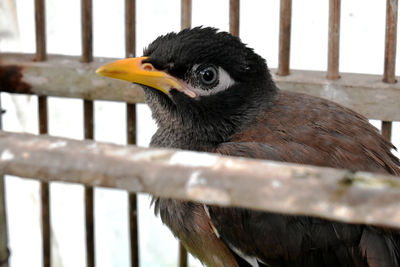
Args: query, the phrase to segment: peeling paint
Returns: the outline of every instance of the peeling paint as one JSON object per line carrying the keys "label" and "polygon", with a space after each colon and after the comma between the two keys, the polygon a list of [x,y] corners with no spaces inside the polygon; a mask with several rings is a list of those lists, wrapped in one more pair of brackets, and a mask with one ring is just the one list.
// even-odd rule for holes
{"label": "peeling paint", "polygon": [[340,207],[335,209],[334,208],[333,214],[340,217],[345,217],[349,216],[349,209],[347,207],[343,206]]}
{"label": "peeling paint", "polygon": [[171,158],[169,162],[170,164],[175,165],[180,165],[194,167],[208,167],[212,166],[216,163],[218,159],[216,156],[207,154],[205,153],[197,153],[185,151],[181,151],[183,152],[176,152]]}
{"label": "peeling paint", "polygon": [[93,79],[92,81],[92,85],[95,87],[104,87],[108,84],[107,83],[104,79]]}
{"label": "peeling paint", "polygon": [[51,143],[49,146],[50,149],[61,148],[59,147],[64,147],[68,144],[67,143],[66,141],[56,141],[58,142]]}
{"label": "peeling paint", "polygon": [[281,183],[277,180],[273,180],[272,183],[272,187],[276,189],[280,187],[281,185]]}
{"label": "peeling paint", "polygon": [[203,178],[199,175],[201,174],[200,171],[197,171],[193,172],[186,184],[186,188],[189,189],[193,187],[194,186],[200,185],[204,185],[208,183],[207,182],[206,179]]}
{"label": "peeling paint", "polygon": [[7,149],[3,151],[0,157],[1,160],[4,161],[9,161],[13,159],[14,159],[14,154],[10,152],[11,151]]}
{"label": "peeling paint", "polygon": [[25,74],[24,79],[24,80],[30,84],[33,84],[37,86],[44,85],[48,84],[49,83],[49,79],[47,77],[39,76],[35,76],[27,74]]}

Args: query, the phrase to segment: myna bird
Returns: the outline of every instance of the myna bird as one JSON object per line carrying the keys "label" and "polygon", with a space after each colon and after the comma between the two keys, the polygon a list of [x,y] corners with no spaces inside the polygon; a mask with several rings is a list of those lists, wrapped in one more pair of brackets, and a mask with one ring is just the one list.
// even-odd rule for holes
{"label": "myna bird", "polygon": [[[302,94],[280,91],[271,78],[265,60],[241,42],[239,38],[212,28],[197,28],[160,36],[145,49],[143,57],[119,60],[99,68],[97,72],[101,75],[124,80],[142,85],[146,101],[159,128],[151,139],[151,146],[213,152],[225,155],[264,159],[400,175],[399,161],[391,152],[393,145],[380,135],[377,129],[370,125],[367,119],[353,111],[327,100]],[[290,216],[241,208],[228,208],[170,199],[155,198],[155,212],[160,214],[162,220],[181,241],[187,250],[208,266],[399,266],[399,232],[384,228],[335,222],[307,216]]]}

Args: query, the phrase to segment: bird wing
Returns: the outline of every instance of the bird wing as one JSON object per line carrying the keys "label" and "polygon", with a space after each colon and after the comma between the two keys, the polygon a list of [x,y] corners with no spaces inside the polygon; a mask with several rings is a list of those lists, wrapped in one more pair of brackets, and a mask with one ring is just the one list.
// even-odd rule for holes
{"label": "bird wing", "polygon": [[[362,225],[353,225],[316,218],[301,216],[289,216],[240,208],[229,208],[213,206],[208,206],[210,217],[222,240],[234,251],[240,251],[240,254],[255,258],[272,266],[381,266],[398,266],[399,257],[398,252],[398,246],[399,242],[398,233],[384,229],[370,227]],[[213,151],[224,155],[283,161],[312,164],[318,162],[318,153],[308,146],[300,145],[295,142],[285,142],[284,148],[277,145],[254,142],[228,142],[221,145]]]}

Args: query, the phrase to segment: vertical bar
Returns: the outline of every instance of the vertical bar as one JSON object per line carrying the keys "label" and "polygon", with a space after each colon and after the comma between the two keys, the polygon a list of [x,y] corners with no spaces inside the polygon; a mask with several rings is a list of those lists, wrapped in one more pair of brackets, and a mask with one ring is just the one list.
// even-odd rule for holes
{"label": "vertical bar", "polygon": [[330,0],[329,5],[329,20],[328,55],[328,62],[327,77],[328,79],[335,80],[339,78],[339,57],[340,23],[340,12],[341,0]]}
{"label": "vertical bar", "polygon": [[239,36],[239,27],[240,9],[240,0],[230,0],[230,8],[229,17],[230,33],[235,36]]}
{"label": "vertical bar", "polygon": [[82,39],[82,62],[91,62],[93,59],[93,51],[92,53],[93,48],[92,35],[93,37],[92,28],[92,0],[81,0],[81,17]]}
{"label": "vertical bar", "polygon": [[[398,0],[387,0],[386,11],[386,20],[385,43],[385,55],[383,81],[391,84],[396,82],[395,73],[396,50],[397,38],[397,27],[398,5]],[[389,140],[391,139],[392,122],[388,121],[382,121],[382,135]]]}
{"label": "vertical bar", "polygon": [[281,0],[280,5],[280,20],[279,43],[279,59],[277,75],[284,76],[289,75],[290,48],[291,26],[292,0]]}
{"label": "vertical bar", "polygon": [[3,267],[9,267],[8,262],[10,253],[8,247],[8,231],[6,215],[5,194],[4,176],[2,174],[0,177],[0,266]]}
{"label": "vertical bar", "polygon": [[[95,252],[94,229],[94,198],[93,187],[85,186],[84,192],[85,200],[85,217],[86,239],[87,266],[88,267],[95,267]],[[94,125],[93,121],[94,113],[93,101],[88,100],[84,100],[84,133],[85,139],[94,139]]]}
{"label": "vertical bar", "polygon": [[[192,0],[181,0],[181,29],[189,28],[191,27],[192,9]],[[180,267],[187,267],[188,265],[187,256],[187,252],[181,242],[179,242],[179,260],[178,258],[179,263],[178,263]]]}
{"label": "vertical bar", "polygon": [[[51,251],[50,228],[50,195],[49,184],[45,182],[41,182],[40,186],[41,190],[41,215],[42,223],[43,261],[43,267],[51,267]],[[45,14],[45,5],[44,0],[35,0],[35,19],[36,41],[36,54],[35,61],[42,61],[46,60],[46,37]],[[39,125],[39,130],[40,134],[48,134],[47,108],[47,96],[39,96],[38,99]]]}
{"label": "vertical bar", "polygon": [[[5,193],[5,180],[4,175],[1,175],[0,178],[0,266],[3,267],[8,267],[9,265],[9,260],[10,252],[8,246],[8,237],[7,216],[6,212]],[[0,129],[2,129],[2,114],[0,114]],[[2,112],[1,103],[0,101],[0,112]]]}
{"label": "vertical bar", "polygon": [[391,139],[392,123],[391,121],[382,121],[382,125],[380,126],[382,126],[381,131],[382,135],[388,140],[390,141]]}
{"label": "vertical bar", "polygon": [[397,24],[398,4],[398,0],[387,0],[386,13],[386,22],[385,45],[385,57],[384,68],[383,81],[387,83],[395,83],[396,79],[395,78],[395,69],[396,53],[397,31]]}
{"label": "vertical bar", "polygon": [[[87,267],[95,267],[95,252],[94,229],[94,194],[93,187],[85,186],[84,192],[85,200],[85,217],[86,241]],[[91,62],[93,59],[93,25],[92,20],[93,22],[92,0],[81,0],[81,13],[82,43],[82,54],[81,61],[85,63]],[[84,139],[94,139],[94,105],[92,100],[84,100]]]}
{"label": "vertical bar", "polygon": [[36,41],[36,55],[35,60],[38,61],[42,61],[46,60],[46,37],[45,16],[45,7],[44,0],[35,0],[35,19]]}
{"label": "vertical bar", "polygon": [[191,27],[192,7],[192,1],[190,0],[181,0],[181,29],[189,28]]}
{"label": "vertical bar", "polygon": [[136,20],[136,1],[134,0],[125,0],[125,38],[126,46],[125,44],[126,53],[126,57],[134,57],[136,53],[135,54],[136,46],[136,30],[135,26]]}
{"label": "vertical bar", "polygon": [[187,267],[188,265],[188,254],[185,248],[181,242],[179,242],[179,267]]}
{"label": "vertical bar", "polygon": [[[137,194],[128,192],[128,206],[129,222],[130,238],[131,260],[131,267],[139,267],[139,257],[138,236],[137,201]],[[125,41],[126,57],[134,57],[136,53],[136,0],[125,0]],[[127,129],[127,144],[136,144],[136,105],[127,103],[126,105]]]}
{"label": "vertical bar", "polygon": [[[134,193],[128,193],[128,198],[129,220],[130,235],[131,255],[131,267],[139,267],[139,256],[138,233],[137,210],[137,195]],[[127,104],[127,144],[136,144],[136,108],[135,104]]]}
{"label": "vertical bar", "polygon": [[[51,267],[51,257],[50,222],[50,194],[49,183],[45,182],[41,182],[41,209],[42,225],[43,259],[43,267]],[[40,134],[48,134],[47,101],[47,96],[39,96],[38,99],[39,124],[39,130]]]}

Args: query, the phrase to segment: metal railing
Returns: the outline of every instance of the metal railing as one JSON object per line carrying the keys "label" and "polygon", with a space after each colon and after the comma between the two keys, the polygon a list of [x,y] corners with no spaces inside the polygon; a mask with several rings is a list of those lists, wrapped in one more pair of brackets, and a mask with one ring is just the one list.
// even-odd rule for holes
{"label": "metal railing", "polygon": [[[129,207],[131,251],[131,266],[139,266],[136,192],[145,192],[161,196],[187,199],[221,205],[232,205],[293,214],[305,214],[349,222],[374,224],[400,227],[400,213],[394,203],[400,199],[399,183],[395,177],[289,164],[229,158],[197,153],[123,147],[85,141],[75,141],[57,138],[6,133],[2,132],[0,136],[0,174],[11,174],[26,177],[35,177],[41,180],[42,231],[43,239],[43,266],[51,266],[50,213],[49,204],[50,198],[49,181],[59,180],[85,184],[85,199],[87,267],[95,266],[95,255],[93,221],[93,186],[117,187],[129,191]],[[136,123],[135,104],[143,102],[143,94],[138,86],[114,80],[106,80],[95,75],[94,71],[105,59],[93,58],[92,37],[92,0],[81,0],[82,32],[82,50],[81,57],[46,55],[45,0],[35,0],[36,55],[0,54],[0,90],[4,92],[38,95],[39,129],[40,134],[48,134],[47,96],[59,96],[83,99],[85,139],[93,139],[94,100],[111,100],[125,102],[127,106],[127,144],[136,144]],[[327,72],[290,70],[290,44],[292,0],[281,0],[279,42],[279,62],[277,70],[272,70],[276,82],[281,89],[302,92],[330,99],[353,109],[371,119],[382,120],[382,134],[390,140],[392,121],[400,119],[400,85],[395,83],[396,36],[397,28],[397,0],[387,0],[384,76],[339,73],[340,5],[340,0],[330,0],[329,11],[328,61]],[[135,56],[136,31],[135,24],[136,0],[125,0],[125,27],[126,57]],[[0,261],[0,266],[7,266],[8,258],[6,217],[4,199],[4,178],[0,177]],[[205,167],[181,165],[172,160],[180,153],[189,153],[194,157],[212,157],[217,165]],[[239,36],[240,0],[230,0],[230,33]],[[181,28],[191,27],[192,0],[181,0]],[[121,173],[111,173],[101,164],[111,161]],[[187,266],[187,254],[180,245],[180,266]],[[309,186],[313,187],[313,194],[303,194],[299,187]],[[249,184],[237,186],[240,176],[245,176]],[[66,146],[52,148],[48,145],[59,141]],[[35,140],[36,147],[31,147],[25,140]],[[113,156],[108,156],[100,152],[106,148]],[[75,90],[71,91],[67,83],[75,83]],[[80,148],[81,154],[72,153],[74,148]],[[124,158],[118,157],[120,151],[129,156]],[[79,156],[79,161],[67,159]],[[370,200],[366,202],[364,194],[368,194]],[[243,194],[250,189],[254,194]],[[62,160],[68,166],[58,164]],[[82,168],[90,163],[91,168]],[[236,166],[233,170],[225,166]],[[343,195],[337,196],[337,189]]]}

